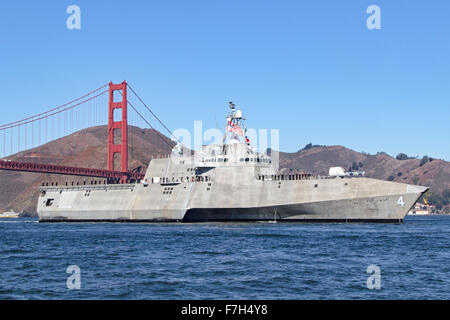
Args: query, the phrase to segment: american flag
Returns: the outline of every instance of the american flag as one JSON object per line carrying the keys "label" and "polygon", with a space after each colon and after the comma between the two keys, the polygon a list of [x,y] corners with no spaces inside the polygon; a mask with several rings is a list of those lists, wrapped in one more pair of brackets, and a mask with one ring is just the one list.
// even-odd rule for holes
{"label": "american flag", "polygon": [[245,136],[243,130],[237,125],[230,121],[227,125],[227,131],[235,133],[243,137]]}

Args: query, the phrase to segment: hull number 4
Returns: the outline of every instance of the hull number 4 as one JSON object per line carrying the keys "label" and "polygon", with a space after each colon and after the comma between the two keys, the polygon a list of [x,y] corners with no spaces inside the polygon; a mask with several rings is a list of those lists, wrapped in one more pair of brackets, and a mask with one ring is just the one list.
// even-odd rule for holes
{"label": "hull number 4", "polygon": [[397,202],[397,204],[403,207],[405,204],[404,199],[403,201],[403,196],[400,196]]}

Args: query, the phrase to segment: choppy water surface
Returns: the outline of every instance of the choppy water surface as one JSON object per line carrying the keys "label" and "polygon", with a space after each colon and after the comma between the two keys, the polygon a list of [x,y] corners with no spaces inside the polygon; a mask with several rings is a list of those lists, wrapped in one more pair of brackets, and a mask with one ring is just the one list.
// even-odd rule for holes
{"label": "choppy water surface", "polygon": [[[0,299],[248,299],[450,299],[450,216],[435,216],[430,217],[408,217],[403,224],[314,224],[250,223],[158,224],[59,223],[55,224],[41,223],[31,219],[0,219]],[[368,266],[374,264],[381,268],[381,289],[368,290],[366,283]],[[81,290],[69,290],[66,283],[69,276],[66,272],[68,265],[79,265],[81,272]]]}

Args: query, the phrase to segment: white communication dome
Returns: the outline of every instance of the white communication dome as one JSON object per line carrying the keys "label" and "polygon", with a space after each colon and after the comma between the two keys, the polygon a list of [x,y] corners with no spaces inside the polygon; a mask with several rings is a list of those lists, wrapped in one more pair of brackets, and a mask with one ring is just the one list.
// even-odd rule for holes
{"label": "white communication dome", "polygon": [[329,170],[329,176],[345,176],[345,172],[343,168],[341,167],[331,167]]}

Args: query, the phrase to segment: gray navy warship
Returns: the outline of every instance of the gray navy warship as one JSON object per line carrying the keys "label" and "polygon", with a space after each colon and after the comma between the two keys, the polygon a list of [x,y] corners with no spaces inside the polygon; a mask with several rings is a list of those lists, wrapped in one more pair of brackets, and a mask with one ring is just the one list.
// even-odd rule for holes
{"label": "gray navy warship", "polygon": [[170,157],[151,160],[144,179],[136,183],[69,186],[55,186],[41,187],[37,207],[40,222],[86,221],[133,222],[195,222],[218,221],[262,221],[341,222],[401,222],[420,197],[429,188],[351,175],[338,167],[330,168],[329,176],[314,176],[308,173],[278,174],[270,156],[257,151],[250,144],[244,133],[242,112],[230,104],[230,111],[227,116],[226,133],[222,143],[202,146],[195,154],[180,144],[175,146]]}

